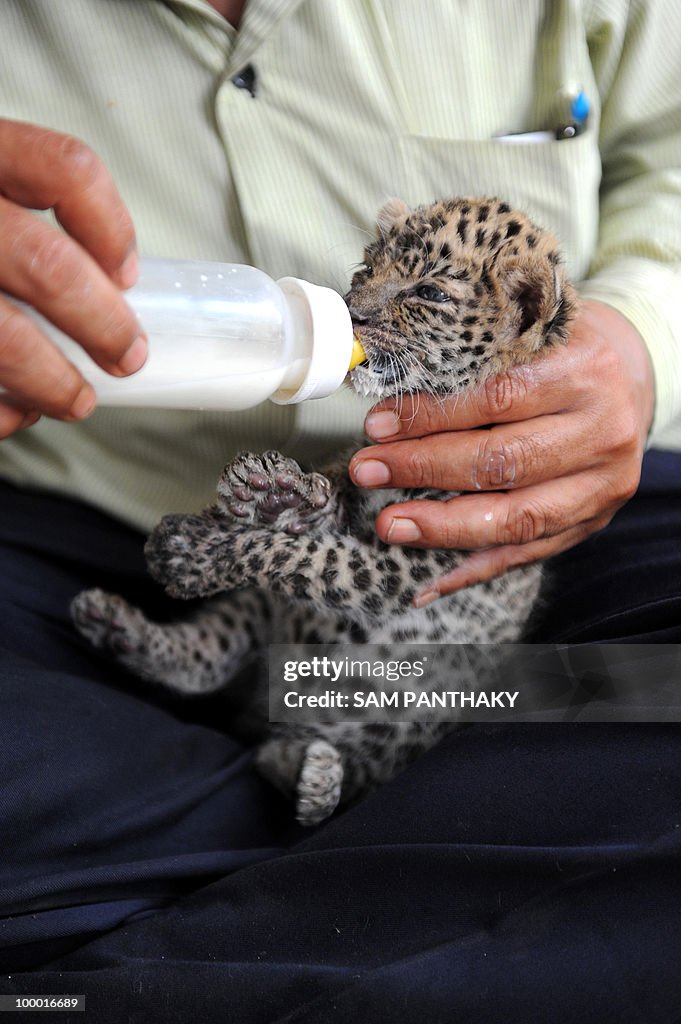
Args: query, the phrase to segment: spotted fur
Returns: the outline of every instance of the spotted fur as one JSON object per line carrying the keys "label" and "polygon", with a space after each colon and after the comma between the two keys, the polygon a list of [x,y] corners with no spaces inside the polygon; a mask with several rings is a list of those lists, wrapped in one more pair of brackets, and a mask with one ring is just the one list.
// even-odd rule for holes
{"label": "spotted fur", "polygon": [[348,300],[359,338],[371,358],[352,372],[352,384],[359,393],[379,398],[414,391],[443,395],[467,389],[512,366],[530,362],[548,346],[565,341],[575,310],[575,292],[565,278],[558,244],[551,235],[535,226],[524,214],[495,199],[453,199],[411,211],[400,200],[391,200],[378,216],[379,236],[366,248],[364,265],[354,276]]}
{"label": "spotted fur", "polygon": [[[362,490],[351,485],[343,456],[322,474],[309,472],[277,452],[241,454],[226,467],[218,483],[216,501],[201,514],[165,516],[145,546],[149,570],[172,597],[208,599],[190,618],[169,624],[156,624],[121,598],[98,590],[82,592],[73,604],[74,621],[82,633],[142,679],[158,682],[183,694],[201,694],[228,687],[244,664],[272,643],[373,643],[391,650],[396,643],[447,643],[450,688],[472,688],[483,669],[470,645],[509,643],[520,638],[538,592],[541,569],[532,565],[417,609],[411,604],[415,595],[465,557],[460,552],[389,546],[378,540],[372,524],[385,505],[414,498],[447,499],[454,495],[434,491]],[[367,248],[346,300],[369,360],[352,371],[348,381],[359,394],[382,398],[420,391],[442,396],[462,392],[512,365],[529,362],[554,343],[565,342],[575,310],[575,294],[564,274],[556,241],[522,214],[494,198],[443,201],[413,210],[393,199],[379,212],[376,238]],[[254,683],[244,718],[263,735],[255,759],[261,771],[295,800],[298,820],[312,825],[387,779],[423,750],[433,745],[453,724],[421,722],[358,726],[340,721],[315,726],[267,725],[265,677]]]}

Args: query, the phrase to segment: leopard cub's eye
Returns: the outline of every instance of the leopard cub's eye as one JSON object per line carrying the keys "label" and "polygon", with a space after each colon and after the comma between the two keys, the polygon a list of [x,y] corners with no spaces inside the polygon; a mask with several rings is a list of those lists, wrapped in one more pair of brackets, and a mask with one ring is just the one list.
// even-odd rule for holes
{"label": "leopard cub's eye", "polygon": [[415,293],[418,297],[431,302],[443,303],[449,301],[450,296],[442,290],[433,285],[425,284],[417,288]]}
{"label": "leopard cub's eye", "polygon": [[374,272],[372,266],[368,264],[364,264],[360,269],[363,274],[367,277],[372,277]]}

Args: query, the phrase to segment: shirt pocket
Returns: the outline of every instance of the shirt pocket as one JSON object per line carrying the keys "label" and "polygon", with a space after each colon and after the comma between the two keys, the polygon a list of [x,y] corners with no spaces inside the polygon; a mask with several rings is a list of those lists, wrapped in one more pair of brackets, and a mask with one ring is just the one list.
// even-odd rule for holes
{"label": "shirt pocket", "polygon": [[405,133],[399,140],[400,170],[403,179],[402,198],[414,205],[455,196],[495,196],[524,211],[540,226],[553,232],[560,242],[570,276],[577,281],[585,276],[597,243],[599,195],[601,164],[596,132],[592,128],[570,139],[513,143],[490,139],[479,140],[438,138]]}

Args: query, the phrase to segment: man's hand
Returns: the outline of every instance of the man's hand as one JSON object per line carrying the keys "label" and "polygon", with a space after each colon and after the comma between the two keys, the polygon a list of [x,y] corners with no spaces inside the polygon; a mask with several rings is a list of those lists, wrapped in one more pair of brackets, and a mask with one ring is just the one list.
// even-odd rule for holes
{"label": "man's hand", "polygon": [[[23,123],[0,119],[0,438],[34,422],[43,413],[64,420],[78,420],[90,414],[96,401],[92,388],[35,324],[12,303],[13,296],[32,306],[81,345],[101,367],[118,377],[136,371],[146,359],[146,343],[136,318],[123,299],[120,289],[132,286],[138,274],[132,221],[109,175],[96,155],[75,138]],[[64,232],[45,224],[28,210],[52,208]]]}
{"label": "man's hand", "polygon": [[644,342],[630,323],[610,307],[596,302],[585,302],[567,347],[556,348],[533,364],[488,380],[480,390],[464,397],[438,401],[422,395],[404,400],[397,420],[395,402],[385,402],[371,411],[364,426],[369,437],[380,445],[359,451],[350,462],[350,474],[356,485],[372,487],[434,488],[468,492],[445,502],[417,500],[386,507],[376,519],[377,534],[384,542],[420,547],[462,549],[474,552],[462,564],[415,599],[417,606],[458,589],[502,574],[512,568],[552,556],[578,543],[605,525],[638,488],[642,456],[653,413],[653,375]]}

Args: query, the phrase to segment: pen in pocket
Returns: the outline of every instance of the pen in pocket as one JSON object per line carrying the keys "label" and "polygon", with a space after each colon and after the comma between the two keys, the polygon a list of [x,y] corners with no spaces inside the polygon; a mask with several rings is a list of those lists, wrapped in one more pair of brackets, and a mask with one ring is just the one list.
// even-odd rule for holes
{"label": "pen in pocket", "polygon": [[505,133],[493,136],[495,141],[516,144],[526,144],[541,143],[571,139],[583,133],[587,127],[590,110],[590,102],[587,95],[582,89],[570,95],[568,116],[564,122],[559,123],[555,129],[548,130],[521,131]]}

